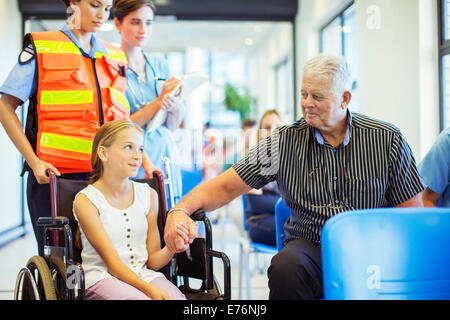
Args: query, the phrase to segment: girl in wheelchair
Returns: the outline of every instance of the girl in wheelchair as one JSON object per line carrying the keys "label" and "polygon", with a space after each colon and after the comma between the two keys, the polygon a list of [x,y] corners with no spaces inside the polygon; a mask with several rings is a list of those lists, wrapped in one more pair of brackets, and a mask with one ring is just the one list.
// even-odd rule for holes
{"label": "girl in wheelchair", "polygon": [[[102,126],[95,136],[92,152],[92,172],[89,185],[77,194],[74,201],[74,215],[79,223],[82,248],[82,265],[85,272],[86,299],[137,300],[150,299],[154,300],[171,299],[184,300],[185,296],[161,273],[153,270],[159,270],[169,262],[174,254],[166,247],[161,248],[159,231],[157,226],[158,200],[156,192],[145,183],[138,183],[131,180],[137,173],[141,165],[144,139],[142,128],[129,121],[120,120],[110,122]],[[178,231],[183,237],[187,232],[185,226],[179,225]]]}

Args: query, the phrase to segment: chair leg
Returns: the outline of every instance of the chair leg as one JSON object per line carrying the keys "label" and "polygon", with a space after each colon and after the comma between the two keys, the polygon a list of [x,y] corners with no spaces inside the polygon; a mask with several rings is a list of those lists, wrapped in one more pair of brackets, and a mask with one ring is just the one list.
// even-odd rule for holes
{"label": "chair leg", "polygon": [[245,262],[246,281],[247,293],[247,300],[251,300],[251,279],[250,262],[250,253],[251,252],[247,251]]}
{"label": "chair leg", "polygon": [[240,241],[240,246],[239,271],[239,300],[242,300],[243,282],[243,268],[244,250],[244,246],[242,238]]}

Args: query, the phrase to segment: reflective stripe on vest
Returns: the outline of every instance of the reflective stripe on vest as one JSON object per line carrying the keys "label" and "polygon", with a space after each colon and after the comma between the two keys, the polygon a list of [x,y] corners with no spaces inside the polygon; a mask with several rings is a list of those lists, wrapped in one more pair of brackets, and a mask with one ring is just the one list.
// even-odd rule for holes
{"label": "reflective stripe on vest", "polygon": [[40,146],[46,147],[63,150],[82,153],[91,154],[92,150],[93,141],[72,137],[55,134],[52,133],[42,132],[40,142]]}
{"label": "reflective stripe on vest", "polygon": [[[127,63],[127,58],[125,54],[126,53],[121,52],[116,50],[108,49],[108,54],[107,56],[112,59],[125,63]],[[100,52],[96,52],[95,54],[95,58],[102,58],[105,54]]]}
{"label": "reflective stripe on vest", "polygon": [[36,49],[37,53],[58,53],[65,54],[63,53],[76,54],[81,54],[80,50],[77,47],[74,43],[70,42],[53,41],[43,40],[38,40],[34,42],[35,44]]}
{"label": "reflective stripe on vest", "polygon": [[81,91],[47,91],[41,90],[41,105],[65,105],[78,104],[93,103],[93,93],[91,90]]}
{"label": "reflective stripe on vest", "polygon": [[[79,49],[74,43],[55,41],[41,40],[37,40],[39,41],[35,41],[36,51],[39,53],[51,53],[72,54],[81,54]],[[111,49],[107,49],[108,53],[107,55],[101,52],[96,52],[94,57],[97,59],[101,58],[105,55],[110,58],[127,64],[127,58],[124,52],[119,51]]]}
{"label": "reflective stripe on vest", "polygon": [[111,87],[108,87],[111,93],[111,97],[118,101],[119,104],[123,106],[130,110],[130,107],[129,102],[124,94],[117,90]]}

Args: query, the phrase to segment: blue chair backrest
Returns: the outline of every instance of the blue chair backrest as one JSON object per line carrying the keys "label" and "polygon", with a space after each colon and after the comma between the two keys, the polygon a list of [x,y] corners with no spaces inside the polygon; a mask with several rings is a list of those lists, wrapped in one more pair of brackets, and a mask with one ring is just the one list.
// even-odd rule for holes
{"label": "blue chair backrest", "polygon": [[325,299],[339,300],[344,299],[386,300],[397,299],[405,300],[414,299],[425,300],[450,299],[450,209],[424,208],[390,208],[353,211],[336,215],[327,221],[322,231],[321,241],[324,294]]}
{"label": "blue chair backrest", "polygon": [[247,231],[248,229],[248,227],[246,223],[246,215],[245,213],[247,206],[246,200],[247,201],[245,194],[242,195],[243,211],[243,215],[242,213],[243,219],[243,227],[244,231]]}
{"label": "blue chair backrest", "polygon": [[184,196],[190,192],[191,190],[202,182],[202,171],[200,170],[186,171],[188,170],[181,170],[182,184],[182,192],[183,196]]}
{"label": "blue chair backrest", "polygon": [[280,198],[277,202],[275,206],[275,218],[276,236],[277,250],[280,251],[282,249],[285,237],[284,226],[287,220],[290,216],[291,215],[291,211],[284,201]]}

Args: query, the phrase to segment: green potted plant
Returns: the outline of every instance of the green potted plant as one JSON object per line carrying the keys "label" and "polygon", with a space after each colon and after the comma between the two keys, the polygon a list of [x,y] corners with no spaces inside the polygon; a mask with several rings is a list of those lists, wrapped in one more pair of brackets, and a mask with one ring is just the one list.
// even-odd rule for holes
{"label": "green potted plant", "polygon": [[256,100],[251,96],[247,87],[241,88],[239,90],[229,83],[226,83],[225,88],[225,103],[227,110],[234,111],[238,111],[240,115],[241,122],[248,118],[250,116],[250,112],[252,103]]}

